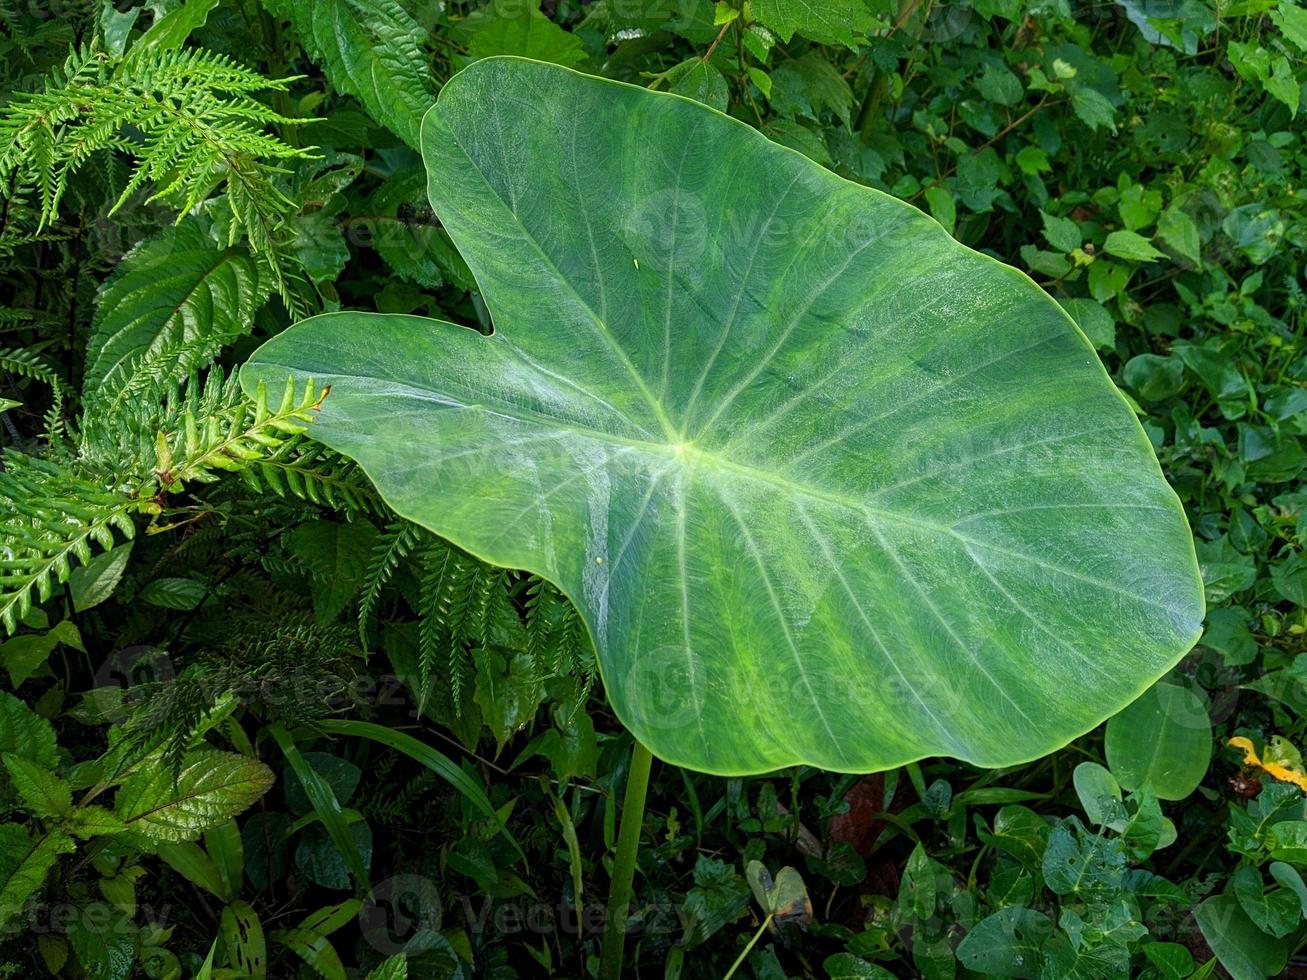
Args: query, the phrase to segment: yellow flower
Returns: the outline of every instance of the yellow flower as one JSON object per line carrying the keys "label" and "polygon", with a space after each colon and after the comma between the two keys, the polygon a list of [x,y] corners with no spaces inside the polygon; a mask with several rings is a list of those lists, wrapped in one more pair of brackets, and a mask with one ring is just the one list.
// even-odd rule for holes
{"label": "yellow flower", "polygon": [[1264,761],[1259,758],[1251,740],[1245,737],[1233,737],[1227,741],[1229,746],[1241,749],[1244,753],[1244,764],[1258,768],[1279,780],[1291,783],[1307,793],[1307,775],[1298,769],[1287,767],[1268,758]]}

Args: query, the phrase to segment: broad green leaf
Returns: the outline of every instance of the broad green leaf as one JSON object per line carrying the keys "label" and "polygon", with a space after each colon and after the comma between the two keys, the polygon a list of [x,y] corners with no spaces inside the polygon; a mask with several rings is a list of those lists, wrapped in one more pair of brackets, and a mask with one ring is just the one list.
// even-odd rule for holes
{"label": "broad green leaf", "polygon": [[894,980],[894,974],[857,956],[846,952],[835,954],[826,958],[822,965],[829,976],[841,980]]}
{"label": "broad green leaf", "polygon": [[168,49],[178,49],[191,33],[205,24],[209,14],[218,4],[219,0],[186,0],[180,7],[161,15],[156,10],[155,19],[151,26],[133,46],[133,54],[149,48]]}
{"label": "broad green leaf", "polygon": [[1201,237],[1196,223],[1190,215],[1176,206],[1172,206],[1165,211],[1158,220],[1157,232],[1160,239],[1196,266],[1202,266],[1201,249]]}
{"label": "broad green leaf", "polygon": [[26,809],[37,817],[52,819],[61,817],[68,813],[72,805],[71,790],[68,783],[47,769],[13,753],[3,753],[3,762],[13,786]]}
{"label": "broad green leaf", "polygon": [[1290,865],[1280,861],[1275,861],[1270,864],[1268,869],[1273,879],[1279,884],[1290,891],[1297,898],[1302,915],[1307,916],[1307,884],[1297,870]]}
{"label": "broad green leaf", "polygon": [[123,54],[129,36],[143,8],[135,8],[125,13],[119,13],[111,2],[102,5],[101,21],[105,46],[110,54],[117,57]]}
{"label": "broad green leaf", "polygon": [[320,65],[336,90],[358,98],[374,119],[416,148],[420,119],[432,101],[430,75],[423,49],[424,29],[397,0],[264,0],[271,11],[289,19],[310,57]]}
{"label": "broad green leaf", "polygon": [[1082,238],[1078,224],[1072,219],[1051,215],[1041,211],[1044,237],[1054,248],[1062,252],[1070,252],[1082,245]]}
{"label": "broad green leaf", "polygon": [[729,103],[729,86],[724,76],[712,63],[696,55],[667,72],[671,92],[694,99],[721,111],[725,111]]}
{"label": "broad green leaf", "polygon": [[1061,822],[1052,831],[1041,864],[1047,887],[1059,896],[1071,896],[1091,904],[1101,904],[1114,898],[1122,887],[1126,868],[1126,850],[1121,840],[1087,832],[1074,816]]}
{"label": "broad green leaf", "polygon": [[1268,843],[1273,858],[1307,868],[1307,821],[1294,820],[1277,823],[1270,827]]}
{"label": "broad green leaf", "polygon": [[1108,766],[1123,788],[1133,790],[1149,784],[1161,800],[1182,800],[1196,789],[1206,772],[1212,749],[1212,728],[1206,707],[1199,696],[1187,688],[1167,682],[1160,682],[1110,720],[1106,726],[1105,747]]}
{"label": "broad green leaf", "polygon": [[69,591],[76,611],[83,612],[107,600],[113,593],[126,569],[134,543],[130,540],[94,557],[88,562],[71,570],[68,581]]}
{"label": "broad green leaf", "polygon": [[363,903],[360,899],[354,898],[333,905],[325,906],[311,913],[300,922],[298,928],[318,933],[325,936],[332,934],[356,917]]}
{"label": "broad green leaf", "polygon": [[128,918],[113,906],[103,902],[91,902],[77,909],[77,914],[71,917],[67,930],[68,939],[74,955],[88,980],[127,980],[133,973],[133,965],[136,958],[136,930]]}
{"label": "broad green leaf", "polygon": [[134,835],[146,842],[171,843],[194,840],[206,831],[233,818],[254,803],[273,784],[273,774],[265,764],[238,754],[205,750],[189,753],[175,779],[172,767],[160,764],[140,768],[123,783],[115,800],[114,810]]}
{"label": "broad green leaf", "polygon": [[746,878],[757,902],[766,914],[779,921],[805,921],[811,917],[812,910],[805,884],[799,872],[791,866],[782,867],[774,879],[762,861],[752,860],[746,865]]}
{"label": "broad green leaf", "polygon": [[1281,56],[1275,59],[1271,71],[1263,81],[1266,92],[1287,105],[1290,109],[1291,117],[1296,115],[1299,105],[1301,89],[1288,58]]}
{"label": "broad green leaf", "polygon": [[333,946],[325,937],[313,932],[301,929],[288,929],[271,933],[270,938],[293,952],[312,968],[315,973],[326,980],[347,980],[347,975],[343,964]]}
{"label": "broad green leaf", "polygon": [[1115,134],[1114,108],[1110,100],[1095,89],[1084,87],[1076,90],[1072,96],[1071,103],[1073,111],[1091,130],[1106,128]]}
{"label": "broad green leaf", "polygon": [[1204,607],[1188,526],[1133,414],[1065,313],[1023,275],[960,245],[918,210],[837,177],[739,123],[691,101],[517,59],[487,59],[452,78],[422,127],[433,207],[476,276],[496,327],[494,336],[423,318],[345,313],[307,319],[268,343],[242,371],[248,390],[298,374],[333,385],[312,435],[360,462],[395,510],[493,564],[530,570],[557,584],[576,604],[593,636],[611,704],[635,735],[666,760],[717,773],[762,772],[802,762],[845,771],[877,770],[936,753],[997,767],[1043,755],[1132,701],[1195,642]]}
{"label": "broad green leaf", "polygon": [[1053,922],[1041,912],[1024,907],[1009,907],[1000,910],[977,923],[967,934],[957,948],[957,959],[969,970],[988,976],[1023,978],[1035,978],[1041,975],[1041,948],[1054,932]]}
{"label": "broad green leaf", "polygon": [[220,247],[198,218],[188,218],[135,246],[101,288],[86,357],[85,392],[104,408],[127,401],[145,383],[162,379],[182,380],[193,370],[207,363],[223,346],[250,331],[254,315],[272,289],[267,276],[260,276],[253,257],[243,246]]}
{"label": "broad green leaf", "polygon": [[1307,52],[1307,10],[1285,0],[1281,0],[1269,15],[1284,37],[1297,47],[1301,51]]}
{"label": "broad green leaf", "polygon": [[124,832],[127,828],[124,822],[104,807],[93,805],[75,807],[68,816],[65,827],[74,836],[84,839]]}
{"label": "broad green leaf", "polygon": [[53,830],[42,836],[32,837],[21,824],[0,824],[0,925],[5,925],[17,916],[33,893],[43,885],[59,854],[72,853],[75,849],[74,841],[61,831]]}
{"label": "broad green leaf", "polygon": [[1142,945],[1142,951],[1150,964],[1156,968],[1164,980],[1182,980],[1193,972],[1195,965],[1193,957],[1188,948],[1181,944],[1170,942],[1149,942]]}
{"label": "broad green leaf", "polygon": [[1103,247],[1108,254],[1134,261],[1151,262],[1161,258],[1165,258],[1165,254],[1155,248],[1147,238],[1133,231],[1119,230],[1109,233],[1105,240]]}
{"label": "broad green leaf", "polygon": [[1120,785],[1109,771],[1097,763],[1087,761],[1079,764],[1073,772],[1074,788],[1090,822],[1097,826],[1106,826],[1125,811],[1122,807],[1113,807],[1113,802],[1120,803],[1122,796]]}
{"label": "broad green leaf", "polygon": [[1245,864],[1238,868],[1232,878],[1233,891],[1243,911],[1260,930],[1275,937],[1285,937],[1301,922],[1302,912],[1296,893],[1282,888],[1274,888],[1268,892],[1265,887],[1261,871],[1253,865]]}
{"label": "broad green leaf", "polygon": [[580,37],[565,30],[541,13],[538,0],[492,0],[486,6],[468,15],[461,28],[469,33],[468,50],[473,57],[482,58],[500,55],[514,55],[571,66],[585,60],[586,53]]}
{"label": "broad green leaf", "polygon": [[408,980],[407,956],[401,953],[387,959],[368,974],[367,980]]}
{"label": "broad green leaf", "polygon": [[1279,975],[1286,965],[1287,953],[1284,941],[1267,935],[1257,928],[1242,910],[1237,899],[1231,895],[1217,895],[1207,899],[1194,910],[1194,916],[1204,937],[1219,961],[1234,980],[1262,980]]}
{"label": "broad green leaf", "polygon": [[36,714],[22,701],[8,692],[0,691],[0,752],[16,754],[48,770],[56,769],[59,760],[54,730],[50,722]]}
{"label": "broad green leaf", "polygon": [[867,32],[876,26],[876,19],[864,0],[753,0],[753,15],[765,26],[776,31],[786,43],[797,33],[811,40],[821,43],[843,44],[853,48],[867,41]]}
{"label": "broad green leaf", "polygon": [[240,893],[244,877],[244,866],[243,843],[240,830],[235,820],[216,826],[204,834],[205,849],[212,860],[223,885],[224,893],[219,896],[229,902]]}

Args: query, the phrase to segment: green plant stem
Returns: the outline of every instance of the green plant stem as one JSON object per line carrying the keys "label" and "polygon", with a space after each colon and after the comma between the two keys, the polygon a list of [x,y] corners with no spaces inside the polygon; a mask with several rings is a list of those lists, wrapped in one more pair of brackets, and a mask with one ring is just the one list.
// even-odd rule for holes
{"label": "green plant stem", "polygon": [[758,929],[724,976],[722,980],[729,980],[744,961],[772,920],[772,915],[768,914]]}
{"label": "green plant stem", "polygon": [[650,751],[635,739],[633,747],[620,821],[620,828],[609,893],[606,928],[602,943],[599,971],[599,980],[621,980],[628,915],[652,759]]}

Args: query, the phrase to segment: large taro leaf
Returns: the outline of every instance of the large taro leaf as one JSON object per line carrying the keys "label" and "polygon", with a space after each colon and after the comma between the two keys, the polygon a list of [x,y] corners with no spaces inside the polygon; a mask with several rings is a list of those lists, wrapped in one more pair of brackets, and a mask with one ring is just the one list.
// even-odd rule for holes
{"label": "large taro leaf", "polygon": [[578,606],[595,640],[610,702],[635,735],[665,760],[720,774],[755,773],[802,762],[850,772],[880,769],[939,753],[994,767],[1031,759],[1060,746],[1133,700],[1195,643],[1204,610],[1188,525],[1132,413],[1067,315],[1020,272],[961,246],[914,208],[841,179],[740,123],[694,102],[519,59],[486,59],[450,80],[421,127],[432,205],[476,277],[497,329],[492,337],[420,317],[341,313],[309,319],[269,342],[243,370],[244,385],[283,385],[288,372],[333,385],[312,435],[359,461],[395,510],[492,563],[531,570],[558,584]]}

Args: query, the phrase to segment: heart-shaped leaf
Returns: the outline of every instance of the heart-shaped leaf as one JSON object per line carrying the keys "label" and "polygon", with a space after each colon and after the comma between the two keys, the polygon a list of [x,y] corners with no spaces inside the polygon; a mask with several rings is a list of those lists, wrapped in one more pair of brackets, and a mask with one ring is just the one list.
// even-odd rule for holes
{"label": "heart-shaped leaf", "polygon": [[1055,749],[1129,703],[1195,643],[1204,606],[1187,522],[1136,419],[1067,315],[1023,274],[957,244],[929,217],[881,193],[847,182],[734,120],[694,102],[519,59],[484,59],[450,80],[422,127],[431,203],[476,277],[497,329],[493,336],[417,317],[340,313],[309,319],[269,342],[243,370],[246,389],[308,375],[333,385],[312,435],[360,462],[394,510],[494,564],[528,569],[554,582],[576,603],[594,639],[611,704],[636,736],[663,758],[711,773],[754,773],[803,762],[843,771],[877,770],[936,753],[991,766],[1016,764]]}

